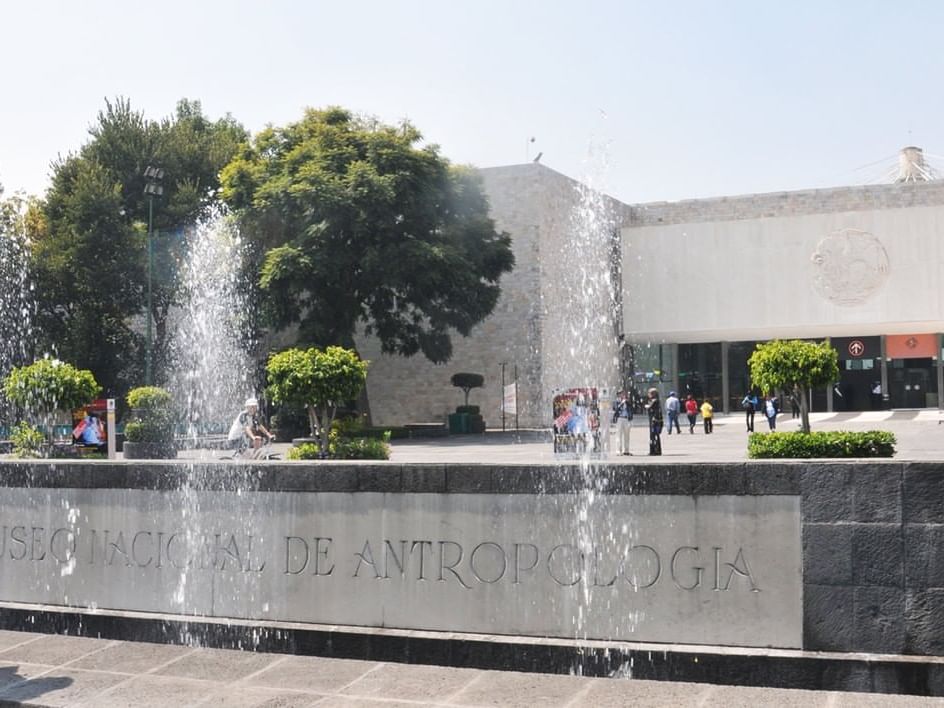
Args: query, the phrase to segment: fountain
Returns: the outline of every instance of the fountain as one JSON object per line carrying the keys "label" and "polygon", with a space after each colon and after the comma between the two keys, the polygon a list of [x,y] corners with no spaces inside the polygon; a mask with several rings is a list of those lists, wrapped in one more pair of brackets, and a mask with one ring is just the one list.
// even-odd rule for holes
{"label": "fountain", "polygon": [[173,364],[168,386],[186,423],[186,436],[195,447],[205,435],[225,433],[233,417],[242,407],[242,401],[253,392],[252,374],[254,370],[248,351],[251,346],[246,325],[249,304],[240,280],[243,256],[243,247],[233,219],[220,215],[188,231],[184,247],[186,256],[181,267],[177,300],[180,304],[170,328],[173,333],[170,347]]}

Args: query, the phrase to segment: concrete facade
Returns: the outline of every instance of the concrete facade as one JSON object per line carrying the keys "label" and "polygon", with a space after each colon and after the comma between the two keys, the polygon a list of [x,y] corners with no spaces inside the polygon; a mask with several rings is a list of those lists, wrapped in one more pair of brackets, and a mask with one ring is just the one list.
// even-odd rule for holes
{"label": "concrete facade", "polygon": [[[463,397],[448,381],[454,372],[469,371],[485,375],[486,389],[473,391],[469,402],[479,405],[489,427],[500,427],[501,361],[509,383],[518,369],[519,423],[525,427],[549,427],[554,390],[578,386],[619,387],[621,375],[631,373],[620,359],[619,334],[636,347],[662,345],[667,377],[656,376],[656,385],[685,391],[677,366],[678,344],[720,344],[723,363],[713,374],[725,383],[695,395],[713,396],[716,409],[730,410],[746,382],[742,371],[730,384],[726,345],[782,338],[876,337],[868,347],[874,374],[858,372],[856,401],[839,410],[937,406],[944,404],[944,370],[940,361],[940,337],[944,329],[944,182],[915,182],[632,205],[621,204],[537,163],[480,170],[496,228],[511,235],[516,267],[501,280],[502,294],[495,311],[468,338],[454,337],[454,356],[448,364],[436,367],[420,356],[406,359],[381,355],[377,341],[360,337],[359,350],[372,361],[368,382],[374,420],[381,425],[444,421]],[[937,337],[933,362],[912,373],[909,362],[890,378],[891,356],[884,353],[887,337]],[[818,393],[813,410],[835,410],[832,389]],[[886,400],[871,401],[861,390],[880,384]],[[638,388],[649,386],[648,379],[636,377]]]}

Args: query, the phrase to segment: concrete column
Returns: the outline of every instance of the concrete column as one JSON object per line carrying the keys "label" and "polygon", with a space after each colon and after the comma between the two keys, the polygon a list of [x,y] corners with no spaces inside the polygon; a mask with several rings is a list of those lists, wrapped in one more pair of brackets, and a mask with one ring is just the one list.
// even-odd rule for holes
{"label": "concrete column", "polygon": [[678,353],[679,347],[678,343],[674,342],[669,345],[669,349],[671,358],[671,364],[673,372],[672,379],[672,383],[670,390],[674,390],[678,392],[680,390],[679,363],[679,358]]}
{"label": "concrete column", "polygon": [[883,334],[880,338],[880,349],[881,353],[880,364],[881,386],[883,405],[883,409],[889,409],[890,395],[888,384],[888,372],[886,352],[886,338]]}
{"label": "concrete column", "polygon": [[938,406],[939,410],[944,409],[944,401],[942,401],[942,397],[944,397],[944,363],[941,358],[942,340],[942,336],[939,332],[937,336],[937,354],[935,358],[937,379],[937,388]]}
{"label": "concrete column", "polygon": [[722,392],[723,402],[722,409],[725,414],[730,413],[729,408],[730,391],[729,370],[728,358],[729,348],[729,342],[721,341],[722,381]]}
{"label": "concrete column", "polygon": [[[826,394],[827,408],[827,412],[833,412],[834,408],[834,389],[833,385],[834,381],[827,384]],[[830,342],[830,338],[828,336],[825,341],[828,343]]]}

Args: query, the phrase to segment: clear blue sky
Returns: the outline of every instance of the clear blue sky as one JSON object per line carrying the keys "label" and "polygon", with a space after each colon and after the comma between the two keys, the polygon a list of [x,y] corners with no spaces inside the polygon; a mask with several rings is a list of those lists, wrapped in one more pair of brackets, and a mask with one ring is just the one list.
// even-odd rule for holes
{"label": "clear blue sky", "polygon": [[139,3],[98,0],[59,2],[34,0],[0,5],[0,64],[3,68],[0,182],[7,190],[44,191],[51,159],[79,148],[106,97],[126,96],[151,118],[169,115],[180,97],[200,100],[209,117],[230,113],[252,131],[297,119],[305,106],[341,105],[392,122],[408,117],[450,160],[482,166],[514,164],[543,151],[542,163],[578,179],[599,169],[587,154],[604,155],[608,166],[596,182],[624,201],[637,202],[875,182],[901,146],[915,144],[944,156],[944,3],[925,0],[772,3],[759,1],[687,2],[462,0],[349,2],[170,0]]}

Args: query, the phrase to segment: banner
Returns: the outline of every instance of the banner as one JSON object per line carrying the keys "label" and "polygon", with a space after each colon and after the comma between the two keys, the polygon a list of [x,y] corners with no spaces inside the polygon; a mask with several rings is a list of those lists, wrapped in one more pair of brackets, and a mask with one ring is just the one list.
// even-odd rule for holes
{"label": "banner", "polygon": [[512,383],[505,385],[503,393],[502,411],[508,414],[514,415],[517,414],[517,390],[516,383],[512,381]]}

